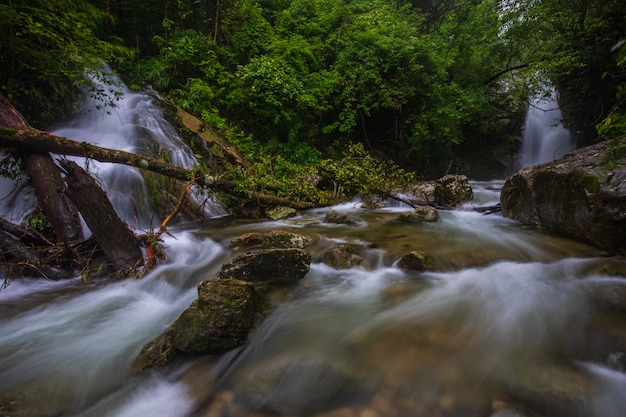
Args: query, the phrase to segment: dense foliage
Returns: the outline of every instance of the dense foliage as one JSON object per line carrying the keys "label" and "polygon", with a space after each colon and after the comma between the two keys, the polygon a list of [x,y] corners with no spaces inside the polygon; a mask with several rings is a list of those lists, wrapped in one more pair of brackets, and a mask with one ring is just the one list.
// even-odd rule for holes
{"label": "dense foliage", "polygon": [[[113,65],[132,55],[131,51],[113,38],[104,35],[103,30],[112,17],[86,0],[3,0],[0,5],[0,90],[22,113],[32,125],[41,128],[64,115],[75,103],[81,91],[80,87],[85,85],[85,74],[89,73],[93,77],[103,78],[102,67],[104,61]],[[89,93],[98,95],[106,104],[116,100],[108,91],[97,91],[92,89]]]}
{"label": "dense foliage", "polygon": [[[293,169],[319,163],[325,158],[340,160],[349,144],[360,143],[368,154],[391,159],[412,170],[441,175],[459,153],[510,140],[518,127],[519,115],[532,88],[546,83],[558,86],[568,125],[594,139],[599,121],[605,134],[613,134],[623,127],[622,109],[615,106],[623,97],[624,70],[618,66],[616,43],[626,36],[623,6],[620,0],[233,0],[108,0],[101,2],[57,0],[42,1],[4,0],[0,6],[0,57],[4,63],[0,71],[1,89],[33,123],[40,124],[53,118],[72,104],[85,67],[95,69],[104,61],[109,62],[135,86],[150,84],[238,144],[253,165],[269,165],[293,178]],[[129,47],[136,57],[129,60]]]}

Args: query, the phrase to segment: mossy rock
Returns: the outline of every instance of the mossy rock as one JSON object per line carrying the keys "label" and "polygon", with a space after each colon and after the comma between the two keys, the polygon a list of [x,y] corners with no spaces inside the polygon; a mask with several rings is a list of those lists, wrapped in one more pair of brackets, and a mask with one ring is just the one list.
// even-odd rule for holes
{"label": "mossy rock", "polygon": [[601,143],[575,151],[556,161],[523,169],[507,179],[501,193],[501,203],[503,215],[545,231],[566,236],[590,243],[613,253],[626,254],[626,209],[626,156],[609,168],[605,167],[607,142]]}
{"label": "mossy rock", "polygon": [[279,249],[294,248],[303,249],[311,245],[312,239],[306,236],[282,230],[273,230],[264,234],[261,245],[263,249]]}
{"label": "mossy rock", "polygon": [[257,313],[257,304],[255,291],[252,284],[244,281],[230,279],[202,281],[198,286],[198,297],[164,333],[146,345],[142,350],[133,367],[137,370],[152,367],[161,368],[170,364],[174,359],[182,354],[188,355],[205,354],[218,354],[243,345],[254,325]]}

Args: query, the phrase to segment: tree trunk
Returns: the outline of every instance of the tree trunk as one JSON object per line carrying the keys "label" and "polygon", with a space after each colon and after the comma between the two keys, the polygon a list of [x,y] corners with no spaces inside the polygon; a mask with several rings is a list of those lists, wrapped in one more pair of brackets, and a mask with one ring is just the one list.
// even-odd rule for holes
{"label": "tree trunk", "polygon": [[49,154],[39,153],[28,153],[24,159],[24,168],[28,172],[32,186],[43,211],[48,218],[56,236],[58,242],[66,245],[71,242],[83,240],[82,228],[77,208],[68,198],[65,192],[67,188],[56,165]]}
{"label": "tree trunk", "polygon": [[[122,151],[99,147],[83,142],[77,142],[70,139],[34,130],[18,130],[0,127],[0,146],[9,147],[14,147],[29,151],[48,152],[65,155],[80,156],[97,160],[101,162],[107,162],[118,163],[136,167],[154,172],[187,182],[192,176],[192,171],[166,163],[158,159]],[[242,192],[236,189],[236,183],[208,175],[196,175],[196,184],[219,192],[223,192],[245,200],[251,199],[257,201],[260,206],[270,206],[283,205],[299,209],[313,208],[313,203],[299,201],[295,202],[271,195]]]}
{"label": "tree trunk", "polygon": [[65,172],[65,180],[68,186],[67,192],[72,201],[76,204],[100,248],[111,261],[118,272],[142,265],[143,255],[138,240],[130,229],[117,215],[106,194],[89,174],[74,162],[61,159],[60,163]]}
{"label": "tree trunk", "polygon": [[[82,229],[78,212],[76,208],[69,200],[65,194],[66,187],[56,166],[50,155],[45,151],[43,152],[34,152],[23,155],[24,167],[30,178],[30,181],[44,213],[48,218],[55,232],[57,241],[66,245],[70,242],[83,239]],[[0,125],[15,129],[30,131],[29,125],[20,113],[0,93]]]}

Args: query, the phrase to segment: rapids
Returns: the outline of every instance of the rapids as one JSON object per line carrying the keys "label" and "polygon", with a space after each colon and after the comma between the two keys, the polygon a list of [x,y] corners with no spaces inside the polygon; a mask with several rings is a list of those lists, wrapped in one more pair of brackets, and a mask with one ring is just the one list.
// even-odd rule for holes
{"label": "rapids", "polygon": [[[409,209],[390,202],[386,209],[365,210],[355,201],[332,208],[358,217],[359,225],[335,225],[322,222],[328,208],[303,211],[297,217],[282,221],[243,222],[224,215],[218,206],[201,222],[177,225],[164,240],[168,259],[143,278],[112,281],[80,277],[62,283],[28,278],[14,281],[0,292],[0,414],[9,416],[214,417],[336,417],[525,416],[618,417],[626,411],[626,315],[626,261],[579,242],[529,229],[496,214],[482,216],[471,208],[497,203],[502,181],[473,182],[475,200],[462,209],[442,212],[440,221],[429,224],[408,224],[395,221],[398,212]],[[195,299],[197,283],[212,278],[231,253],[227,243],[239,234],[281,228],[313,237],[311,270],[297,285],[282,292],[276,308],[259,323],[246,345],[223,355],[181,359],[167,369],[133,373],[133,362],[144,345],[162,333]],[[93,119],[70,121],[56,132],[81,140],[104,141],[106,135],[89,131],[110,124],[137,127],[125,109]],[[335,269],[321,263],[321,255],[328,247],[343,241],[360,242],[367,246],[369,268]],[[417,250],[431,255],[437,271],[408,272],[394,266],[401,254]],[[137,113],[135,120],[150,119],[149,96],[128,92],[123,105]],[[117,167],[98,167],[98,176],[138,182],[123,186],[127,193],[142,190],[135,173],[118,174]],[[120,205],[117,209],[127,218],[146,218]],[[113,133],[112,140],[136,137],[125,133]],[[175,142],[170,146],[189,156],[183,145]],[[107,193],[119,192],[113,184],[106,181]],[[134,151],[136,144],[123,142],[117,145]]]}

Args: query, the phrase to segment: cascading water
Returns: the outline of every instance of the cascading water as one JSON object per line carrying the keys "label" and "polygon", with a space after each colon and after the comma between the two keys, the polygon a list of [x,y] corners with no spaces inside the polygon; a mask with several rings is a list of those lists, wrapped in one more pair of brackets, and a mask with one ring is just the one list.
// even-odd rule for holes
{"label": "cascading water", "polygon": [[[86,90],[86,99],[71,118],[51,128],[50,132],[56,135],[99,146],[149,156],[167,156],[172,164],[190,169],[196,165],[196,159],[189,147],[183,143],[175,129],[166,119],[161,109],[154,105],[152,93],[131,91],[116,77],[111,75],[105,78],[92,78],[93,88]],[[119,215],[126,223],[135,228],[146,230],[156,221],[148,198],[148,192],[140,169],[120,164],[105,163],[78,157],[67,157],[87,169],[99,182]],[[0,179],[0,198],[7,196],[7,200],[0,208],[3,215],[13,221],[19,223],[24,215],[32,208],[33,198],[27,182],[23,181],[17,184],[17,192],[12,191],[15,185],[6,179]],[[215,199],[203,200],[199,198],[194,202],[204,210],[206,218],[227,214],[223,208]],[[189,197],[195,199],[198,192],[194,190]]]}
{"label": "cascading water", "polygon": [[[330,417],[461,417],[598,417],[622,417],[626,399],[623,353],[613,348],[626,345],[622,300],[626,299],[626,262],[584,244],[530,230],[498,215],[485,216],[468,210],[442,211],[438,223],[404,224],[395,219],[407,206],[366,211],[357,202],[334,207],[358,218],[356,226],[323,223],[328,208],[305,211],[286,221],[244,223],[225,217],[170,229],[174,236],[163,236],[168,259],[141,280],[91,281],[86,277],[58,283],[31,279],[17,280],[0,292],[0,414],[25,416],[90,417]],[[223,261],[234,255],[227,247],[232,238],[247,232],[263,232],[279,228],[313,237],[311,270],[297,286],[285,290],[284,299],[260,322],[245,346],[222,355],[182,359],[167,369],[133,373],[133,362],[144,345],[165,330],[195,298],[197,282],[214,277]],[[323,254],[330,246],[346,242],[362,244],[369,267],[335,269],[322,262]],[[396,267],[396,259],[411,250],[427,253],[438,271],[407,271]],[[472,183],[478,204],[493,205],[502,182]],[[129,115],[147,98],[141,95],[110,114],[123,124],[134,126]],[[77,137],[104,145],[102,132],[90,137],[80,128]],[[137,151],[136,142],[118,146]],[[156,147],[154,137],[144,142]]]}
{"label": "cascading water", "polygon": [[569,130],[563,126],[561,119],[562,115],[559,107],[556,89],[552,88],[547,95],[531,98],[526,116],[522,140],[522,145],[520,163],[522,168],[555,160],[574,150],[576,145]]}

